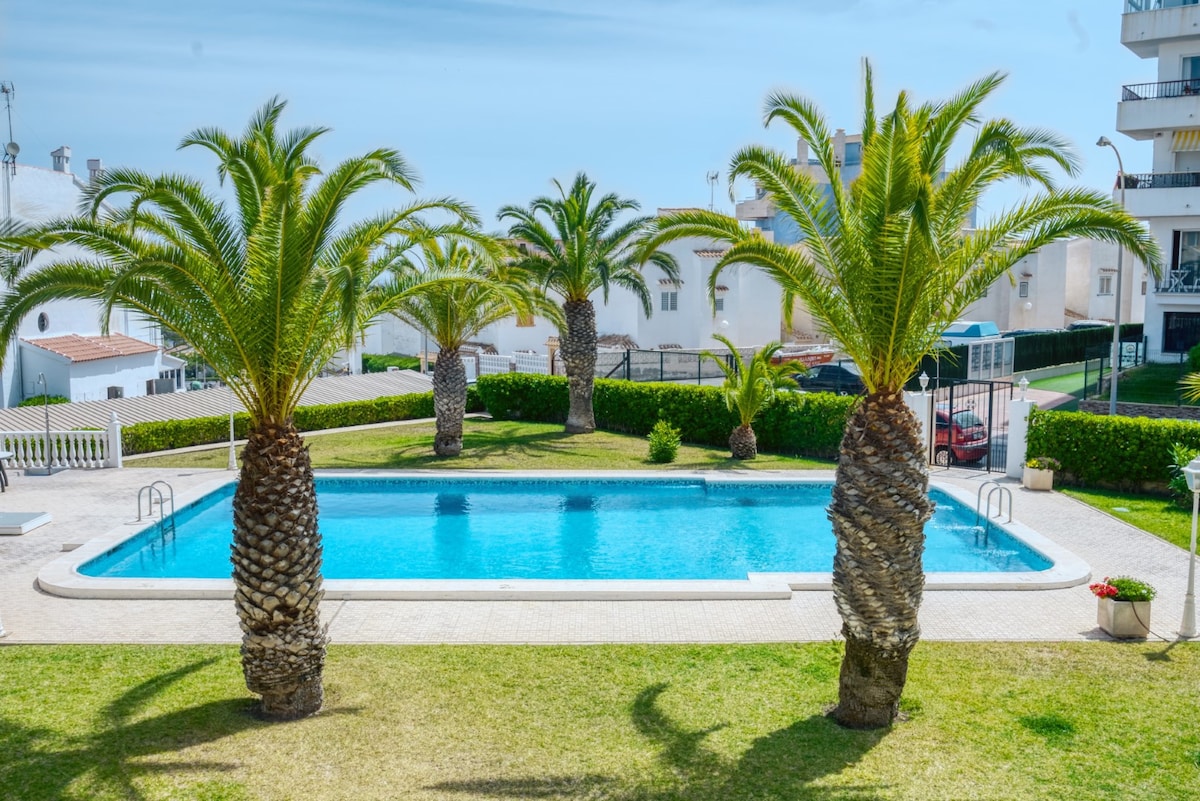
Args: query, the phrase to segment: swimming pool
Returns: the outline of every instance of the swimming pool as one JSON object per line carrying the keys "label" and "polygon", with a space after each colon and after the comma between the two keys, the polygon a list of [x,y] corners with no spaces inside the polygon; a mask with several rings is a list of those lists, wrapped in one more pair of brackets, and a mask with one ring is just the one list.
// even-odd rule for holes
{"label": "swimming pool", "polygon": [[[526,591],[538,598],[609,592],[616,598],[654,590],[672,597],[785,597],[793,589],[828,585],[835,545],[826,513],[831,485],[828,481],[702,477],[600,476],[585,478],[441,475],[435,477],[393,476],[319,477],[318,486],[328,597],[515,597]],[[229,559],[232,483],[178,510],[175,533],[163,535],[155,525],[133,536],[87,544],[65,575],[42,575],[38,583],[57,594],[141,597],[140,590],[166,590],[180,598],[231,594]],[[1077,583],[1087,572],[1063,583],[1061,560],[1049,542],[1026,530],[1020,538],[993,523],[984,537],[975,525],[975,510],[947,489],[932,490],[938,510],[927,529],[926,567],[932,586],[1016,586]]]}

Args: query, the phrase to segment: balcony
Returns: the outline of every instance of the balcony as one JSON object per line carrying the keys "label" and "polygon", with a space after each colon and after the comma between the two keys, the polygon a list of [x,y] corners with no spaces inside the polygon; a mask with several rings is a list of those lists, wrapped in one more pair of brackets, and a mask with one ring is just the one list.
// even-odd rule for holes
{"label": "balcony", "polygon": [[1200,295],[1200,271],[1194,266],[1185,266],[1178,269],[1171,270],[1163,275],[1162,280],[1156,282],[1155,292],[1159,294],[1177,294]]}
{"label": "balcony", "polygon": [[1161,173],[1124,174],[1125,206],[1132,216],[1139,218],[1200,215],[1200,172],[1161,172]]}
{"label": "balcony", "polygon": [[1195,40],[1200,24],[1200,5],[1197,0],[1127,0],[1122,20],[1121,43],[1141,58],[1157,58],[1160,46],[1167,43]]}
{"label": "balcony", "polygon": [[754,220],[769,219],[775,216],[775,209],[773,201],[768,197],[750,199],[737,203],[735,207],[735,217],[739,220]]}
{"label": "balcony", "polygon": [[1200,78],[1128,85],[1123,87],[1121,101],[1118,105],[1116,126],[1118,130],[1138,140],[1147,140],[1153,138],[1157,132],[1174,129],[1200,126]]}

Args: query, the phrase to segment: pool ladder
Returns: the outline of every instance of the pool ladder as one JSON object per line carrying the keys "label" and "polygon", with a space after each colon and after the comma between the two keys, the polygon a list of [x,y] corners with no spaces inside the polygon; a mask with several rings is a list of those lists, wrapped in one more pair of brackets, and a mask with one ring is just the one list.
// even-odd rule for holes
{"label": "pool ladder", "polygon": [[[154,512],[154,507],[156,500],[158,506],[160,535],[164,540],[169,532],[172,536],[175,532],[174,512],[175,508],[174,492],[170,484],[162,480],[158,480],[139,489],[137,502],[138,506],[137,515],[137,521],[141,522],[143,518],[143,498],[145,498],[145,510],[147,519],[152,519]],[[166,512],[166,503],[169,499],[170,512]],[[168,494],[164,496],[163,490],[164,486]]]}
{"label": "pool ladder", "polygon": [[[1011,491],[994,480],[989,480],[981,485],[977,493],[977,499],[974,529],[977,546],[982,536],[982,546],[987,547],[992,519],[992,499],[994,495],[998,496],[997,500],[995,517],[999,518],[1004,512],[1004,499],[1008,500],[1008,516],[1004,522],[1012,523],[1013,500]],[[986,525],[980,525],[981,514]],[[984,489],[988,490],[985,500]]]}

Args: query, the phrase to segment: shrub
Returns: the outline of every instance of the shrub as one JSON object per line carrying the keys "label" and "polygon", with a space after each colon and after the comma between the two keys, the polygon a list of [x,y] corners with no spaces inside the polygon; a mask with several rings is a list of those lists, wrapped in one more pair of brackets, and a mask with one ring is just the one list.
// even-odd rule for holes
{"label": "shrub", "polygon": [[[739,423],[737,417],[727,409],[720,387],[598,379],[594,383],[593,407],[598,428],[641,436],[648,436],[656,421],[664,421],[680,430],[683,441],[725,448],[731,429]],[[755,425],[759,448],[767,452],[831,459],[837,455],[847,418],[858,398],[819,393],[781,393],[762,411]],[[513,373],[482,376],[475,386],[493,418],[557,423],[565,422],[569,404],[566,377]]]}
{"label": "shrub", "polygon": [[680,430],[663,420],[658,420],[648,436],[649,444],[649,459],[656,463],[669,463],[675,461],[681,443]]}
{"label": "shrub", "polygon": [[[435,412],[431,392],[335,404],[299,407],[294,416],[296,427],[303,432],[339,428],[366,424],[433,417]],[[122,427],[122,452],[129,455],[229,441],[229,416],[223,416],[137,423]],[[234,414],[234,432],[237,439],[245,438],[249,429],[249,416],[245,413]],[[481,411],[484,407],[475,388],[468,388],[467,411]]]}
{"label": "shrub", "polygon": [[385,372],[388,367],[396,367],[402,370],[412,370],[416,371],[420,369],[420,361],[419,357],[396,354],[379,355],[375,354],[362,354],[362,372],[367,373]]}
{"label": "shrub", "polygon": [[1102,598],[1109,597],[1116,601],[1128,601],[1132,602],[1151,601],[1155,598],[1157,593],[1155,588],[1146,582],[1130,577],[1105,577],[1103,581],[1089,585],[1089,589],[1098,597]]}
{"label": "shrub", "polygon": [[1195,458],[1200,454],[1200,449],[1192,447],[1177,442],[1171,444],[1170,453],[1170,462],[1168,466],[1168,488],[1177,503],[1188,506],[1192,499],[1192,494],[1187,485],[1187,479],[1183,469]]}
{"label": "shrub", "polygon": [[1026,461],[1026,467],[1034,469],[1057,471],[1062,469],[1061,463],[1052,457],[1042,456],[1040,457],[1034,457]]}
{"label": "shrub", "polygon": [[1200,344],[1198,344],[1189,349],[1188,354],[1188,358],[1189,370],[1192,372],[1200,372]]}
{"label": "shrub", "polygon": [[25,399],[18,403],[16,407],[27,407],[42,406],[48,403],[50,405],[70,403],[70,399],[61,395],[50,395],[46,396],[37,396]]}

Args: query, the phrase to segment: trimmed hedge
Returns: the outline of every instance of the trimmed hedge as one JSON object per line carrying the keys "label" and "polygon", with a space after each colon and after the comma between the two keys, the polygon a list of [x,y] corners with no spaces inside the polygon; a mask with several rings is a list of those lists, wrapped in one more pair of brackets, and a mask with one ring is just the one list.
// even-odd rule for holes
{"label": "trimmed hedge", "polygon": [[[412,419],[435,417],[432,392],[334,404],[298,407],[294,416],[296,427],[303,432]],[[229,437],[229,416],[221,416],[129,424],[122,429],[122,447],[125,455],[155,452],[193,446],[227,442]],[[244,439],[249,431],[249,416],[245,413],[234,414],[235,438]],[[478,393],[468,388],[467,411],[480,411],[484,408]]]}
{"label": "trimmed hedge", "polygon": [[1200,424],[1181,420],[1118,417],[1071,412],[1035,410],[1031,416],[1025,458],[1047,456],[1060,460],[1066,483],[1108,487],[1126,490],[1144,490],[1149,483],[1166,491],[1171,445],[1177,442],[1200,450]]}
{"label": "trimmed hedge", "polygon": [[362,354],[362,369],[364,373],[370,373],[385,372],[388,367],[396,367],[402,370],[409,370],[418,371],[420,367],[420,357],[395,354],[380,355],[376,354]]}
{"label": "trimmed hedge", "polygon": [[[650,383],[597,379],[594,384],[593,407],[598,428],[642,436],[647,435],[659,419],[681,430],[684,441],[724,448],[739,419],[726,408],[721,390],[714,386]],[[760,451],[831,458],[837,455],[847,418],[858,398],[819,393],[806,394],[782,392],[763,411],[753,424]],[[565,422],[569,407],[566,377],[509,373],[481,376],[475,386],[493,418],[558,423]]]}

